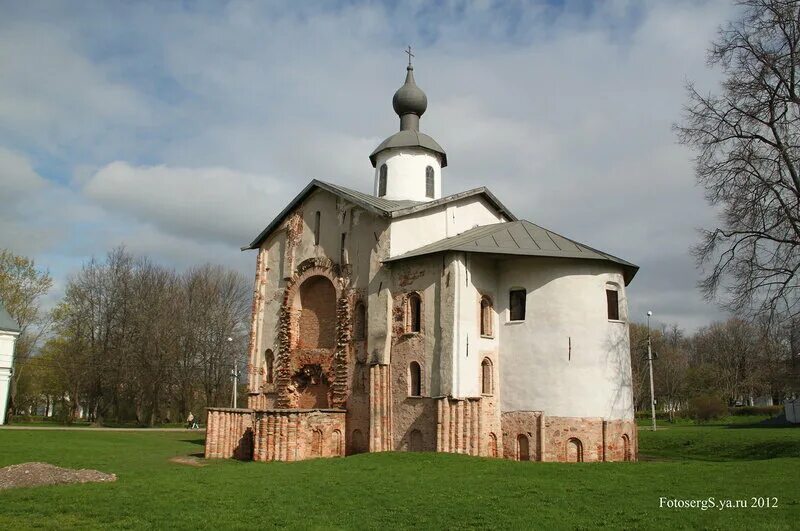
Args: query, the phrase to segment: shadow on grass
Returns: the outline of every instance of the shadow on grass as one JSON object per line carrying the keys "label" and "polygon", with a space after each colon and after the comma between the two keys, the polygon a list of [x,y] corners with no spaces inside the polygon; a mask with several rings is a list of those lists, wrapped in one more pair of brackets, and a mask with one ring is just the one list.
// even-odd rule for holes
{"label": "shadow on grass", "polygon": [[197,445],[204,446],[205,446],[205,439],[183,439],[182,442],[185,442]]}

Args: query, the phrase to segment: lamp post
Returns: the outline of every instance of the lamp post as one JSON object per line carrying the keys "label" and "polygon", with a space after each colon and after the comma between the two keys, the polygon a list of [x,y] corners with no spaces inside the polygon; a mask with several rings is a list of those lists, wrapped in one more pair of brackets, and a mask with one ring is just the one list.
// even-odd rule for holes
{"label": "lamp post", "polygon": [[654,391],[653,368],[653,359],[651,342],[650,319],[653,313],[652,311],[647,311],[647,337],[648,359],[649,366],[650,388],[651,416],[652,414],[652,430],[656,432],[656,421],[655,402]]}
{"label": "lamp post", "polygon": [[[236,410],[237,406],[238,384],[239,372],[236,361],[236,357],[234,354],[233,359],[233,366],[231,374],[233,380],[232,399],[232,407]],[[228,336],[227,341],[230,347],[234,339]]]}

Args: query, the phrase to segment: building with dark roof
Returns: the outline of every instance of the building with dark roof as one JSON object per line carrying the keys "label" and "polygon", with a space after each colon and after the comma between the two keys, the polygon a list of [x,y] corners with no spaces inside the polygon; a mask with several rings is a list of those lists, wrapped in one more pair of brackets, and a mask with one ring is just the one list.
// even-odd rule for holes
{"label": "building with dark roof", "polygon": [[257,251],[250,349],[248,409],[209,409],[206,456],[267,460],[290,460],[378,451],[439,451],[534,461],[602,461],[635,459],[637,445],[633,411],[626,289],[638,270],[634,264],[514,216],[486,187],[442,197],[442,172],[448,157],[440,144],[419,129],[428,102],[409,64],[405,81],[392,100],[401,126],[368,156],[375,175],[371,194],[314,179],[243,249]]}

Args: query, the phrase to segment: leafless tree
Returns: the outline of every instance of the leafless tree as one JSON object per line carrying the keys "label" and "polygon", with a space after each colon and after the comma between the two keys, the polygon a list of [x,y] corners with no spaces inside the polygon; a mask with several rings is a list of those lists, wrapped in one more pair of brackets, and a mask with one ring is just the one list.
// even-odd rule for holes
{"label": "leafless tree", "polygon": [[703,231],[702,241],[694,250],[700,266],[709,266],[700,286],[707,298],[720,298],[723,305],[738,315],[765,316],[771,321],[799,316],[798,270],[800,266],[800,168],[798,164],[798,142],[800,135],[800,88],[798,84],[798,65],[800,61],[800,4],[795,0],[741,0],[742,18],[723,27],[709,50],[709,64],[720,67],[725,77],[719,94],[703,95],[692,83],[688,87],[689,100],[683,120],[675,126],[680,141],[696,150],[696,173],[699,183],[705,188],[707,200],[720,212],[719,226]]}
{"label": "leafless tree", "polygon": [[[247,285],[241,275],[217,266],[201,266],[181,275],[146,258],[137,258],[120,247],[109,253],[104,261],[91,260],[69,280],[64,301],[56,310],[56,336],[48,342],[47,359],[39,359],[58,374],[48,374],[76,400],[79,395],[83,406],[88,407],[91,419],[100,422],[110,418],[120,422],[132,420],[149,425],[164,421],[182,419],[193,409],[198,413],[206,406],[227,405],[231,395],[230,371],[246,348],[249,296]],[[74,372],[76,364],[83,370]]]}

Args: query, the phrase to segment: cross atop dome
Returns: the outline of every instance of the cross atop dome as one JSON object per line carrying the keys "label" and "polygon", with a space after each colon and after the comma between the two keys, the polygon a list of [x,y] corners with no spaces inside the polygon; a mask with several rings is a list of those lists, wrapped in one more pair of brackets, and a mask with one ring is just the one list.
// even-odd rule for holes
{"label": "cross atop dome", "polygon": [[440,168],[447,166],[447,158],[446,154],[439,144],[429,136],[421,132],[419,125],[420,118],[427,110],[427,96],[415,82],[412,60],[415,56],[410,45],[404,51],[408,56],[408,61],[406,77],[403,85],[395,92],[392,102],[394,111],[400,118],[400,131],[389,137],[376,148],[369,157],[373,167],[378,168],[379,155],[399,154],[399,150],[412,150],[417,154],[430,154],[435,158],[434,171],[438,183]]}

